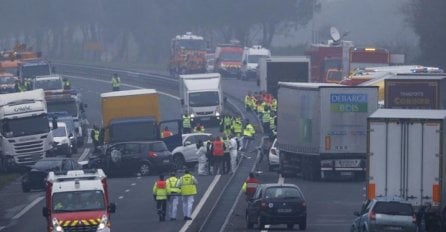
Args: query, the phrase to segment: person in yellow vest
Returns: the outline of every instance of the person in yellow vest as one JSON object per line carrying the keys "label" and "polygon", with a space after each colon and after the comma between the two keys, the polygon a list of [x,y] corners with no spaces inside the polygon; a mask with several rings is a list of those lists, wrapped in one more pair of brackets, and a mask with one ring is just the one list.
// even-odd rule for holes
{"label": "person in yellow vest", "polygon": [[245,127],[243,131],[243,149],[246,153],[246,151],[248,147],[250,142],[254,140],[255,131],[254,126],[250,123],[248,119],[246,121]]}
{"label": "person in yellow vest", "polygon": [[168,190],[166,182],[164,179],[164,175],[161,174],[158,179],[155,183],[152,190],[154,199],[156,200],[158,214],[159,216],[159,221],[165,221],[166,207],[168,192]]}
{"label": "person in yellow vest", "polygon": [[249,93],[245,96],[244,101],[245,108],[245,112],[248,112],[250,109],[251,93],[252,92],[247,92]]}
{"label": "person in yellow vest", "polygon": [[277,99],[275,98],[272,99],[271,107],[271,111],[276,112],[277,110]]}
{"label": "person in yellow vest", "polygon": [[177,181],[177,188],[180,188],[181,192],[182,199],[183,209],[184,220],[192,220],[191,215],[194,201],[194,197],[197,193],[197,186],[198,182],[194,176],[190,174],[190,170],[185,170],[185,174]]}
{"label": "person in yellow vest", "polygon": [[232,129],[233,133],[236,137],[240,137],[242,132],[242,122],[240,116],[238,116],[233,120],[232,125]]}
{"label": "person in yellow vest", "polygon": [[181,193],[180,189],[176,187],[178,180],[178,179],[174,170],[172,173],[171,171],[170,177],[166,180],[168,192],[168,205],[167,209],[168,217],[170,217],[170,220],[176,220],[177,216],[177,210],[179,201],[179,197]]}
{"label": "person in yellow vest", "polygon": [[270,118],[271,118],[269,109],[267,108],[269,107],[266,107],[263,113],[261,118],[263,129],[265,134],[269,134],[270,126]]}
{"label": "person in yellow vest", "polygon": [[190,133],[192,132],[192,127],[191,122],[192,122],[191,118],[188,114],[184,114],[182,117],[182,124],[183,130],[183,134]]}
{"label": "person in yellow vest", "polygon": [[118,73],[114,73],[112,76],[112,81],[111,79],[112,87],[112,91],[119,91],[120,89],[120,84],[121,82],[120,77],[116,74]]}
{"label": "person in yellow vest", "polygon": [[99,138],[100,132],[97,126],[95,125],[94,125],[92,130],[91,131],[90,137],[91,137],[93,143],[94,149],[93,153],[100,151],[98,150],[99,142]]}
{"label": "person in yellow vest", "polygon": [[269,122],[270,130],[271,135],[270,133],[270,135],[271,137],[275,137],[277,129],[276,126],[277,128],[277,117],[275,112],[271,112],[270,123]]}

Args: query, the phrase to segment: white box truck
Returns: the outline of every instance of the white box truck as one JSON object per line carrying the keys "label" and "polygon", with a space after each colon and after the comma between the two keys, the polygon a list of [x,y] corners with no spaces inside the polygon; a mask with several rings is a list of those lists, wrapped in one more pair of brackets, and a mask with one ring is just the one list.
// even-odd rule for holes
{"label": "white box truck", "polygon": [[180,75],[180,82],[179,89],[183,111],[184,114],[188,114],[192,119],[194,124],[198,122],[204,123],[213,121],[214,122],[218,122],[223,111],[224,101],[223,92],[221,82],[221,75],[218,73],[205,73],[203,74],[196,74]]}
{"label": "white box truck", "polygon": [[367,198],[370,200],[380,196],[400,197],[410,202],[417,211],[421,210],[426,212],[423,220],[427,227],[432,229],[442,221],[446,223],[446,188],[446,165],[444,153],[446,149],[445,137],[446,139],[446,110],[394,109],[379,109],[368,118],[368,140],[367,144],[368,160]]}
{"label": "white box truck", "polygon": [[47,107],[43,89],[38,89],[30,91],[6,94],[0,96],[0,160],[0,168],[6,171],[17,166],[32,165],[47,153],[52,147],[53,138],[48,124]]}
{"label": "white box truck", "polygon": [[355,87],[324,83],[294,83],[280,82],[278,96],[278,118],[277,145],[280,152],[280,161],[279,168],[283,175],[300,175],[305,179],[316,180],[320,179],[359,178],[365,178],[366,154],[367,117],[378,108],[378,87]]}
{"label": "white box truck", "polygon": [[258,84],[261,90],[270,93],[275,97],[277,97],[278,82],[310,82],[311,72],[311,67],[309,58],[305,56],[276,56],[278,57],[260,58],[259,65],[259,75]]}

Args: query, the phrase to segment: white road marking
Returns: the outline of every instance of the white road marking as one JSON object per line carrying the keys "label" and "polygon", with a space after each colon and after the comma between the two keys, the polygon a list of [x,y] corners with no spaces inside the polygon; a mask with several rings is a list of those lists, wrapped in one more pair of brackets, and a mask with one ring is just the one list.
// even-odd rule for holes
{"label": "white road marking", "polygon": [[268,230],[271,226],[269,225],[265,225],[265,230],[261,230],[261,232],[267,232]]}
{"label": "white road marking", "polygon": [[189,227],[202,208],[204,204],[207,200],[210,194],[219,180],[221,176],[222,175],[216,175],[206,191],[198,204],[194,210],[191,216],[192,218],[192,220],[188,220],[183,226],[180,230],[179,232],[186,232]]}
{"label": "white road marking", "polygon": [[130,189],[126,189],[125,191],[126,193],[130,192]]}
{"label": "white road marking", "polygon": [[[78,76],[66,75],[65,76],[76,79],[80,79],[84,80],[100,82],[105,83],[111,83],[111,81],[100,80],[96,79],[87,78]],[[157,92],[161,94],[172,98],[178,100],[180,100],[180,98],[171,94],[157,90]],[[145,89],[139,86],[128,84],[121,83],[122,86],[126,86],[131,88],[140,89]]]}
{"label": "white road marking", "polygon": [[15,220],[16,220],[23,216],[24,214],[37,204],[44,199],[44,196],[41,196],[37,198],[28,205],[17,214],[13,217],[11,218]]}
{"label": "white road marking", "polygon": [[137,183],[132,183],[131,186],[135,186],[136,184]]}
{"label": "white road marking", "polygon": [[81,156],[79,157],[78,162],[83,161],[89,153],[90,149],[89,148],[85,148]]}
{"label": "white road marking", "polygon": [[119,196],[118,199],[120,199],[120,200],[124,198],[124,196]]}
{"label": "white road marking", "polygon": [[7,227],[4,226],[0,226],[0,231],[1,231]]}

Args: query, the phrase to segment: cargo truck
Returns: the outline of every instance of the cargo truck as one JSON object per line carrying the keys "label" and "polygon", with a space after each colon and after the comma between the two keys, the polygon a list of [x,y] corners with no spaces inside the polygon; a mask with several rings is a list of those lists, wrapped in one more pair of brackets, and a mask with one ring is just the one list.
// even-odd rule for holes
{"label": "cargo truck", "polygon": [[129,141],[142,141],[159,140],[161,136],[161,129],[168,127],[173,134],[172,136],[162,139],[171,151],[177,146],[181,145],[182,141],[181,134],[181,120],[171,120],[161,121],[159,96],[156,90],[152,89],[138,89],[136,90],[116,91],[112,92],[102,93],[101,98],[102,122],[103,130],[102,136],[104,144],[110,144]]}
{"label": "cargo truck", "polygon": [[419,225],[423,227],[419,231],[444,231],[446,219],[446,188],[446,163],[444,157],[444,153],[446,149],[445,137],[446,133],[446,110],[400,109],[379,109],[368,118],[367,148],[368,159],[366,196],[368,200],[383,196],[399,197],[409,201],[417,212]]}
{"label": "cargo truck", "polygon": [[446,75],[440,75],[436,74],[432,75],[426,74],[420,75],[422,74],[399,74],[394,77],[385,79],[384,84],[385,95],[384,106],[385,108],[400,109],[404,108],[409,109],[409,108],[420,109],[446,109]]}
{"label": "cargo truck", "polygon": [[259,77],[258,84],[261,90],[270,93],[277,98],[278,82],[310,82],[310,67],[310,58],[303,56],[291,56],[287,57],[279,57],[261,58],[259,64]]}
{"label": "cargo truck", "polygon": [[18,166],[31,165],[43,157],[51,150],[53,141],[52,135],[48,124],[47,107],[43,89],[36,89],[38,90],[6,94],[1,94],[0,99],[0,169],[6,171]]}
{"label": "cargo truck", "polygon": [[277,144],[280,160],[279,168],[284,176],[297,174],[309,180],[349,178],[347,179],[364,178],[365,174],[366,146],[366,134],[367,117],[378,108],[378,87],[352,87],[326,83],[292,83],[280,82],[278,97],[278,119]]}
{"label": "cargo truck", "polygon": [[224,100],[221,82],[221,75],[218,73],[206,73],[204,74],[198,74],[180,75],[180,82],[179,89],[183,113],[190,116],[193,124],[199,123],[218,123],[224,109]]}

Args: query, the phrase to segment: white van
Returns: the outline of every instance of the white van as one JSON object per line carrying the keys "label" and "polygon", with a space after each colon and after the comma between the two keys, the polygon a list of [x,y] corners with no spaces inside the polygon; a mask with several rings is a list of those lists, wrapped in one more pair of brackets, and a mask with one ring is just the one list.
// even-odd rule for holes
{"label": "white van", "polygon": [[[73,144],[72,144],[70,139],[73,135],[74,134],[70,133],[68,128],[67,127],[66,123],[62,122],[57,122],[57,128],[51,131],[55,145],[53,148],[56,156],[59,155],[65,155],[70,158],[73,153]],[[52,129],[52,122],[49,122],[49,125]]]}
{"label": "white van", "polygon": [[265,57],[267,57],[265,58],[271,57],[271,52],[267,49],[259,45],[255,45],[251,47],[245,47],[244,50],[242,58],[241,75],[241,79],[243,80],[252,79],[256,79],[257,73],[257,68],[259,63],[259,59]]}
{"label": "white van", "polygon": [[61,76],[59,75],[45,75],[43,76],[38,76],[34,78],[33,85],[33,89],[43,89],[46,94],[51,93],[58,93],[63,92],[63,81]]}

